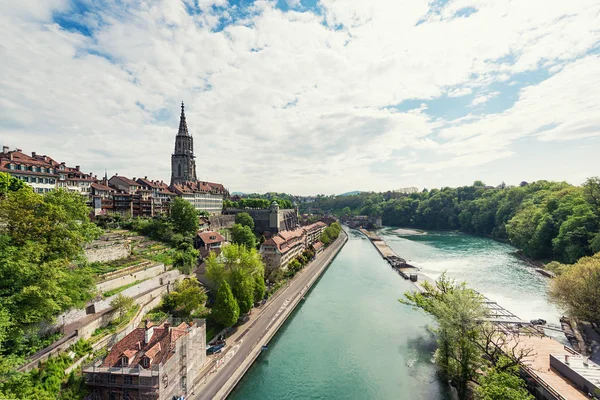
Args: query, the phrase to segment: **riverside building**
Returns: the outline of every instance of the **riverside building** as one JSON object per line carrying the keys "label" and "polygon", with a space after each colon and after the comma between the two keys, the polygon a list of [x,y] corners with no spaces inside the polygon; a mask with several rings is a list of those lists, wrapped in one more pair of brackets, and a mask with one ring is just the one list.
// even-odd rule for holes
{"label": "riverside building", "polygon": [[260,253],[267,269],[270,272],[277,268],[285,269],[291,260],[299,256],[305,250],[314,245],[319,248],[322,246],[319,241],[321,235],[327,226],[324,222],[319,221],[313,224],[291,230],[280,231],[269,238],[262,243],[260,249]]}
{"label": "riverside building", "polygon": [[191,325],[184,322],[177,326],[172,326],[168,321],[156,327],[147,320],[144,327],[135,329],[114,345],[105,357],[97,359],[82,368],[85,381],[91,391],[88,400],[139,399],[170,400],[187,396],[191,391],[193,383],[206,360],[206,329],[205,320],[195,319]]}

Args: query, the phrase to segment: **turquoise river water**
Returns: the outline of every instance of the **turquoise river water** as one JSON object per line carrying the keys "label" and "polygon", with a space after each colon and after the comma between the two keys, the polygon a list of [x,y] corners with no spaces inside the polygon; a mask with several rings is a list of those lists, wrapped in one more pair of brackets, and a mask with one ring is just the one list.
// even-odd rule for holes
{"label": "turquoise river water", "polygon": [[[432,322],[430,318],[396,301],[405,291],[413,289],[413,285],[395,273],[365,237],[352,229],[347,244],[269,345],[269,349],[260,356],[231,395],[230,399],[360,399],[439,400],[449,398],[446,386],[438,380],[436,368],[431,361],[436,342],[425,327]],[[513,248],[490,239],[445,232],[429,232],[422,235],[412,231],[384,228],[378,233],[398,254],[420,268],[422,273],[433,279],[445,271],[453,278],[466,281],[471,286],[523,319],[544,318],[551,324],[558,324],[559,312],[546,299],[548,281],[515,256]]]}

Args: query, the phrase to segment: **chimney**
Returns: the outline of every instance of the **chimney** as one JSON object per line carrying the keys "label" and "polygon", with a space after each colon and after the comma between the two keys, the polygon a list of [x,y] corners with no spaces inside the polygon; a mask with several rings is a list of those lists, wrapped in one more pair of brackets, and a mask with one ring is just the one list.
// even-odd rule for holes
{"label": "chimney", "polygon": [[80,171],[80,166],[78,165],[75,167],[77,171]]}
{"label": "chimney", "polygon": [[165,322],[164,324],[164,328],[166,332],[168,332],[170,327],[170,323],[169,322]]}
{"label": "chimney", "polygon": [[17,152],[22,152],[22,149],[16,149]]}
{"label": "chimney", "polygon": [[146,176],[143,178],[146,180],[149,178]]}
{"label": "chimney", "polygon": [[35,158],[36,156],[36,152],[34,151],[32,151],[32,157]]}
{"label": "chimney", "polygon": [[3,146],[2,148],[2,152],[4,153],[8,153],[9,149],[9,147],[7,146]]}
{"label": "chimney", "polygon": [[137,180],[136,177],[133,177],[133,181],[136,181]]}
{"label": "chimney", "polygon": [[152,338],[154,331],[154,326],[150,326],[150,322],[151,321],[147,320],[145,322],[145,334],[144,343],[147,344],[149,343]]}

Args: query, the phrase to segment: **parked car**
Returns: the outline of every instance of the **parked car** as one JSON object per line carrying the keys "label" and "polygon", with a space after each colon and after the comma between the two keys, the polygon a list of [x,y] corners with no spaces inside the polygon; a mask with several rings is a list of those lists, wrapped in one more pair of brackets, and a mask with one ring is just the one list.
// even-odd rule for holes
{"label": "parked car", "polygon": [[206,354],[209,355],[220,353],[225,345],[223,342],[222,344],[218,344],[211,346],[206,349]]}

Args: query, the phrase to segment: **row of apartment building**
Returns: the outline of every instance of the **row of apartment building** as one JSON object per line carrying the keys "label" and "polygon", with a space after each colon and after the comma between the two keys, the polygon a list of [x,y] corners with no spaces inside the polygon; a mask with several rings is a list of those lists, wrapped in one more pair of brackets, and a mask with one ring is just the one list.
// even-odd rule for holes
{"label": "row of apartment building", "polygon": [[209,182],[188,182],[180,184],[169,185],[162,181],[150,180],[146,177],[137,179],[131,179],[117,174],[110,178],[99,179],[91,173],[82,172],[80,166],[70,167],[63,162],[58,162],[50,157],[32,152],[31,156],[18,149],[10,151],[7,146],[3,146],[0,156],[0,171],[5,172],[31,186],[36,193],[43,194],[60,188],[79,193],[86,197],[93,210],[93,215],[114,214],[125,216],[151,216],[168,213],[173,197],[181,197],[193,204],[196,209],[214,215],[221,214],[224,200],[228,195],[228,191],[220,184]]}
{"label": "row of apartment building", "polygon": [[325,222],[320,221],[309,225],[290,230],[279,231],[263,242],[260,247],[260,252],[266,268],[269,272],[277,268],[281,268],[285,269],[290,261],[302,254],[307,248],[312,247],[316,250],[320,250],[323,246],[319,241],[321,235],[328,225]]}

